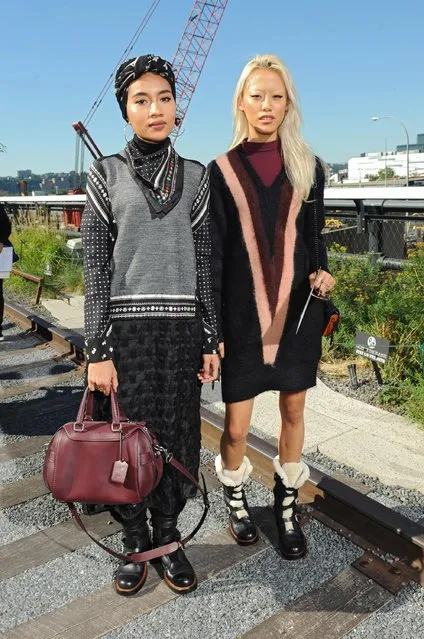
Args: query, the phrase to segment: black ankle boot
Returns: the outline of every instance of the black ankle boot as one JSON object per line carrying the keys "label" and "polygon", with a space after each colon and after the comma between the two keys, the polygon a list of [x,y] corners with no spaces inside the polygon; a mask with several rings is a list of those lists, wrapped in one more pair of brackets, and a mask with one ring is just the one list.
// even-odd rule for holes
{"label": "black ankle boot", "polygon": [[[121,506],[110,510],[112,514],[123,526],[123,554],[129,554],[138,553],[148,550],[152,547],[147,519],[146,510],[136,510],[138,506]],[[146,580],[148,571],[146,562],[138,563],[122,561],[116,571],[114,583],[117,593],[123,596],[130,596],[136,594],[144,584]],[[128,515],[137,513],[135,517],[128,518]]]}
{"label": "black ankle boot", "polygon": [[[163,576],[165,581],[171,590],[177,593],[182,594],[193,591],[197,588],[197,578],[193,568],[186,556],[183,549],[181,548],[174,552],[160,557],[163,570]],[[181,536],[177,528],[177,516],[167,516],[152,510],[153,540],[153,546],[158,547],[176,541],[180,541]]]}
{"label": "black ankle boot", "polygon": [[286,486],[283,482],[280,476],[276,473],[274,476],[275,482],[274,491],[274,511],[279,537],[279,544],[280,550],[284,558],[289,559],[298,559],[304,556],[307,550],[306,543],[306,539],[301,528],[299,521],[298,509],[296,501],[298,496],[298,489],[293,487]]}
{"label": "black ankle boot", "polygon": [[232,535],[239,545],[248,545],[256,543],[259,538],[258,530],[255,524],[252,520],[248,507],[244,489],[242,484],[235,486],[223,486],[224,500],[228,510],[229,516],[229,528]]}

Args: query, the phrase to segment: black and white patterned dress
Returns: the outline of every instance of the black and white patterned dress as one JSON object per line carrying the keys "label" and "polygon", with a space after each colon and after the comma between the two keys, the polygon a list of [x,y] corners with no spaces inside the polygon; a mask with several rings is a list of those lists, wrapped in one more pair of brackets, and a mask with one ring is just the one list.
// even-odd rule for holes
{"label": "black and white patterned dress", "polygon": [[[87,202],[81,225],[84,248],[86,287],[85,324],[88,363],[113,359],[119,379],[118,395],[121,406],[128,418],[145,421],[158,438],[191,473],[197,475],[200,455],[200,384],[196,376],[202,363],[202,353],[214,353],[217,346],[216,321],[212,293],[210,264],[209,177],[205,168],[197,163],[180,158],[167,141],[158,145],[147,145],[136,139],[127,146],[125,152],[94,162],[88,177]],[[178,473],[166,466],[162,480],[146,504],[170,515],[182,511],[187,498],[193,494],[192,486]],[[103,413],[108,400],[102,398],[98,405]]]}

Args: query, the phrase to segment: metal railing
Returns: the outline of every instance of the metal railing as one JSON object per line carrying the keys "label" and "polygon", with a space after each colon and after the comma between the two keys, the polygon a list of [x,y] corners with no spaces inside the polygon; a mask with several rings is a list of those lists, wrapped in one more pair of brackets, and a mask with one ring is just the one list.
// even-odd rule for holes
{"label": "metal railing", "polygon": [[[396,187],[340,188],[325,188],[325,205],[327,213],[327,225],[324,235],[324,240],[328,249],[342,247],[348,254],[358,254],[371,253],[382,260],[386,266],[399,267],[399,261],[406,258],[408,249],[413,247],[419,242],[424,241],[424,187]],[[64,196],[0,197],[0,202],[4,203],[10,214],[13,214],[17,223],[33,219],[42,220],[57,226],[72,225],[77,227],[86,199],[86,195],[68,195]]]}

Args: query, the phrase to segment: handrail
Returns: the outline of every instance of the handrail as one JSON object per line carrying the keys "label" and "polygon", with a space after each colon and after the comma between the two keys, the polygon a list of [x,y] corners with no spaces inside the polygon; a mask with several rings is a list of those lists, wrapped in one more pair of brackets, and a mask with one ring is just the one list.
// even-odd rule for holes
{"label": "handrail", "polygon": [[[368,187],[360,188],[354,187],[336,188],[338,187],[325,188],[324,197],[326,203],[347,201],[351,202],[355,200],[387,202],[402,201],[411,203],[415,201],[424,201],[424,186],[413,187]],[[86,194],[79,195],[56,195],[34,196],[0,196],[0,202],[14,204],[48,204],[46,205],[73,203],[76,204],[84,204],[86,200]]]}
{"label": "handrail", "polygon": [[24,279],[34,282],[38,284],[36,295],[35,303],[37,306],[40,302],[41,295],[44,282],[44,278],[27,273],[15,268],[12,268],[11,272],[15,275],[22,277]]}

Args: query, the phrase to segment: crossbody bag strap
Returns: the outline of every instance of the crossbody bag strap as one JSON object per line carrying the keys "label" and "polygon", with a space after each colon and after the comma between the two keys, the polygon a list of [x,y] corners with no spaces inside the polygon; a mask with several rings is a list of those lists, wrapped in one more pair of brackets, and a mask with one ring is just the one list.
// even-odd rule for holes
{"label": "crossbody bag strap", "polygon": [[129,555],[123,554],[113,550],[95,538],[86,528],[73,502],[67,502],[67,505],[74,519],[78,525],[88,536],[95,544],[116,558],[125,561],[129,561],[142,562],[154,559],[175,551],[182,546],[182,542],[173,542],[155,549]]}
{"label": "crossbody bag strap", "polygon": [[166,554],[169,554],[185,546],[197,533],[203,524],[207,515],[210,505],[207,493],[205,479],[202,473],[203,488],[197,481],[192,474],[188,471],[167,451],[161,448],[165,462],[168,463],[185,476],[195,485],[202,495],[204,507],[202,515],[198,523],[191,533],[185,537],[180,541],[176,541],[141,553],[125,554],[120,553],[113,550],[95,538],[86,528],[73,502],[67,502],[67,505],[74,519],[78,525],[89,537],[94,543],[114,557],[126,561],[143,562],[158,558]]}

